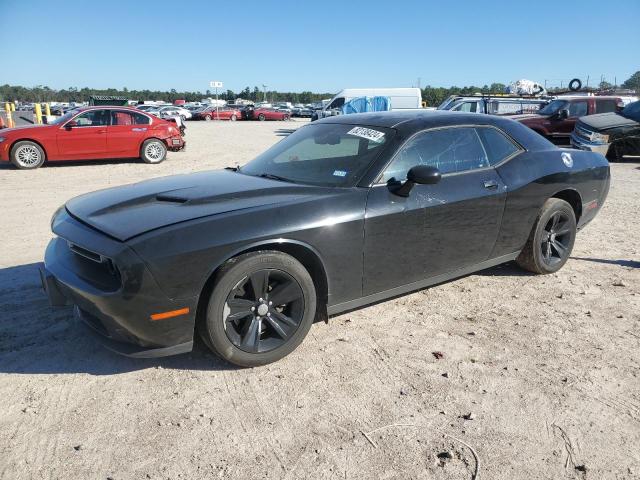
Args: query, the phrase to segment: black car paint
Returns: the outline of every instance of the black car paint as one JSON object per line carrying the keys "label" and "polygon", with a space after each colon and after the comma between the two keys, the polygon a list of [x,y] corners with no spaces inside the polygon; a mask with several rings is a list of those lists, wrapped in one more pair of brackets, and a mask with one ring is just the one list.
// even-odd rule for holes
{"label": "black car paint", "polygon": [[[393,128],[397,133],[356,185],[340,189],[287,183],[226,170],[168,177],[101,191],[72,199],[54,221],[53,230],[57,236],[46,251],[44,273],[55,278],[67,297],[87,315],[97,318],[105,327],[107,336],[153,349],[179,346],[178,351],[190,350],[199,302],[214,272],[229,259],[248,250],[277,249],[302,257],[315,271],[317,287],[331,315],[514,258],[524,245],[544,200],[559,193],[575,202],[580,228],[595,216],[606,196],[609,183],[609,167],[603,156],[589,152],[569,151],[574,163],[569,168],[561,158],[562,151],[523,125],[504,118],[451,112],[362,114],[333,117],[320,121]],[[461,125],[491,125],[501,129],[523,148],[516,155],[495,167],[444,176],[437,185],[416,185],[407,198],[395,195],[389,185],[376,185],[376,179],[397,150],[413,134],[426,129]],[[122,283],[116,291],[102,289],[78,266],[84,262],[66,247],[66,240],[111,259],[118,269]],[[151,313],[188,306],[190,314],[162,321],[150,321]]]}

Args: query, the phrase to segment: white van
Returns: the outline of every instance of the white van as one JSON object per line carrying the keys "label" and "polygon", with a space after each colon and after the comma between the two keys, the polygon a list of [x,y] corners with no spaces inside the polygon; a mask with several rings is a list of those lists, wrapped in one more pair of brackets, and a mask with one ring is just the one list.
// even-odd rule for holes
{"label": "white van", "polygon": [[312,120],[339,114],[342,106],[347,102],[355,98],[382,96],[390,98],[391,110],[412,109],[418,109],[422,107],[422,97],[420,88],[352,88],[340,90],[321,111],[317,111]]}

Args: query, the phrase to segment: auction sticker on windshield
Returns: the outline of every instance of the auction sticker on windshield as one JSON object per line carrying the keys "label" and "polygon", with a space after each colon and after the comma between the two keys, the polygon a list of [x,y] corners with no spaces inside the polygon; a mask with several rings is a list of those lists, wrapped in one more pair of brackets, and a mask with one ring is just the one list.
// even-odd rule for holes
{"label": "auction sticker on windshield", "polygon": [[346,133],[348,134],[356,136],[370,140],[377,143],[382,143],[385,133],[372,129],[361,127],[355,127]]}

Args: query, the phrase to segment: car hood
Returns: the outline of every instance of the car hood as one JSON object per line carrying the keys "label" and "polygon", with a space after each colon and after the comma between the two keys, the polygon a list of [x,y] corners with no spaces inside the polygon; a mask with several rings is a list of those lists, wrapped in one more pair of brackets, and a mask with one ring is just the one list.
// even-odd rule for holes
{"label": "car hood", "polygon": [[595,130],[604,130],[618,127],[638,125],[638,122],[616,113],[604,113],[581,117],[580,122]]}
{"label": "car hood", "polygon": [[334,195],[342,190],[289,183],[263,178],[250,176],[228,170],[222,170],[165,177],[98,191],[76,197],[67,202],[66,209],[74,217],[86,224],[118,240],[123,241],[153,230],[185,221],[242,210],[260,208],[275,204],[280,205],[294,202],[309,201],[324,196]]}
{"label": "car hood", "polygon": [[5,136],[13,132],[24,130],[38,130],[54,128],[57,126],[53,125],[23,125],[17,127],[2,129],[0,131],[0,136]]}

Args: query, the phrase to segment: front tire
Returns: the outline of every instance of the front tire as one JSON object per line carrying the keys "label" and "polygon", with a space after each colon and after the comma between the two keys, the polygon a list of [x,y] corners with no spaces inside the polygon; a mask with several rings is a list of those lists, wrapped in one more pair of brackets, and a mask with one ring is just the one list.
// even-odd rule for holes
{"label": "front tire", "polygon": [[165,160],[167,153],[167,148],[164,142],[158,139],[147,139],[143,144],[141,148],[141,158],[145,163],[154,164],[160,163]]}
{"label": "front tire", "polygon": [[265,115],[261,113],[260,115],[259,113],[258,120],[260,121],[264,121],[266,120],[266,116]]}
{"label": "front tire", "polygon": [[211,121],[212,119],[213,118],[209,115],[207,115],[204,117],[205,121]]}
{"label": "front tire", "polygon": [[251,367],[272,363],[291,353],[305,338],[314,320],[316,311],[316,293],[313,281],[309,273],[301,263],[289,255],[275,251],[259,251],[242,255],[228,261],[218,273],[208,305],[206,317],[199,326],[204,342],[220,357],[238,366]]}
{"label": "front tire", "polygon": [[13,165],[20,169],[34,169],[38,168],[44,164],[46,158],[44,150],[36,143],[29,141],[19,141],[11,148],[10,155],[10,159]]}
{"label": "front tire", "polygon": [[575,241],[577,228],[575,213],[570,204],[563,200],[556,198],[550,198],[545,203],[542,208],[525,246],[516,260],[519,266],[534,273],[543,274],[549,274],[558,271],[567,261],[571,253]]}

